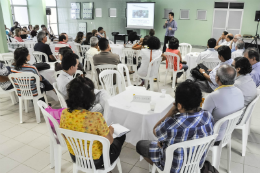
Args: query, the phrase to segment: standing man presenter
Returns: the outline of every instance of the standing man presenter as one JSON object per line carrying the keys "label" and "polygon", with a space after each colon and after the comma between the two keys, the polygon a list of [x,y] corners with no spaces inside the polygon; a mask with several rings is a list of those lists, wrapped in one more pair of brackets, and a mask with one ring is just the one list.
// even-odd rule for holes
{"label": "standing man presenter", "polygon": [[169,14],[169,20],[167,20],[163,26],[164,30],[166,28],[165,38],[164,39],[164,43],[163,52],[167,51],[166,50],[166,45],[169,41],[170,39],[174,37],[175,32],[177,29],[177,24],[175,20],[173,20],[174,18],[174,14],[175,13],[171,12]]}

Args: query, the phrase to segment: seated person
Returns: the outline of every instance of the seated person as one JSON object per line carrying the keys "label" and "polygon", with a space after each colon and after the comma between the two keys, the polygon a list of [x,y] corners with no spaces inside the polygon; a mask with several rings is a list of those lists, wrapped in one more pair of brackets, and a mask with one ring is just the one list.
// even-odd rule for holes
{"label": "seated person", "polygon": [[[183,71],[187,71],[188,67],[187,65],[182,62],[182,57],[180,51],[178,50],[179,44],[179,40],[175,37],[174,37],[169,40],[169,46],[167,47],[170,47],[166,49],[166,52],[173,53],[179,56],[180,58],[179,66],[180,70],[183,69],[185,70]],[[177,71],[177,57],[174,57],[174,71]],[[164,54],[162,55],[166,61],[166,69],[168,69],[168,61],[165,55]],[[178,72],[177,74],[177,78],[178,78],[184,73],[182,72]],[[177,84],[177,79],[176,82]]]}
{"label": "seated person", "polygon": [[233,35],[234,34],[231,33],[227,34],[224,42],[214,48],[217,50],[219,47],[224,46],[224,45],[229,47],[231,44],[232,39],[233,41]]}
{"label": "seated person", "polygon": [[[34,51],[37,51],[45,53],[48,57],[48,61],[51,62],[55,62],[56,60],[56,59],[53,55],[49,45],[44,43],[48,42],[47,41],[47,37],[45,33],[45,32],[40,31],[37,36],[38,43],[36,43],[34,47]],[[43,62],[46,62],[44,55],[42,58]]]}
{"label": "seated person", "polygon": [[36,36],[37,34],[38,29],[39,31],[39,25],[35,25],[33,28],[33,31],[32,29],[31,34],[32,38]]}
{"label": "seated person", "polygon": [[10,39],[10,36],[12,36],[12,33],[10,29],[6,27],[6,24],[5,26],[5,30],[6,34]]}
{"label": "seated person", "polygon": [[90,38],[90,43],[91,47],[90,48],[86,53],[93,56],[100,53],[99,46],[98,45],[99,41],[97,37],[93,36]]}
{"label": "seated person", "polygon": [[21,31],[20,28],[17,28],[14,30],[15,32],[14,36],[15,35],[14,39],[15,39],[19,42],[24,42],[20,35],[21,35]]}
{"label": "seated person", "polygon": [[[67,42],[68,42],[68,36],[65,32],[65,34],[61,34],[59,37],[59,42],[56,44],[62,44],[66,45],[62,47],[66,47],[65,46],[72,48],[71,47]],[[57,45],[55,45],[55,52],[59,52],[60,47]]]}
{"label": "seated person", "polygon": [[103,30],[103,27],[99,27],[98,30],[97,36],[99,38],[97,39],[106,38],[106,31]]}
{"label": "seated person", "polygon": [[81,45],[90,45],[90,40],[92,36],[92,33],[90,32],[89,31],[86,35],[86,40],[83,41]]}
{"label": "seated person", "polygon": [[147,35],[145,37],[140,39],[140,41],[132,46],[132,49],[136,50],[140,50],[144,48],[146,45],[147,47],[147,42],[150,37],[151,36]]}
{"label": "seated person", "polygon": [[231,42],[230,46],[231,52],[237,51],[236,50],[236,43],[238,40],[242,40],[242,36],[240,34],[236,34]]}
{"label": "seated person", "polygon": [[129,44],[133,44],[135,42],[133,41],[139,40],[139,37],[137,36],[137,32],[130,32],[128,35],[128,42]]}
{"label": "seated person", "polygon": [[[106,138],[110,141],[110,149],[109,153],[110,163],[112,164],[119,156],[126,137],[126,135],[117,138],[113,138],[114,129],[112,126],[108,126],[102,114],[98,112],[90,112],[91,107],[94,106],[95,100],[95,95],[93,91],[89,88],[88,81],[84,77],[79,76],[74,79],[69,83],[68,88],[68,98],[66,101],[68,108],[63,110],[60,121],[60,128],[62,128],[95,135],[102,136]],[[98,141],[93,141],[92,155],[96,169],[103,168],[103,163],[102,144]],[[76,163],[75,155],[72,148],[67,140],[66,141],[69,151],[73,162]]]}
{"label": "seated person", "polygon": [[[53,87],[44,77],[40,75],[36,67],[33,65],[28,64],[27,62],[30,61],[30,55],[28,49],[24,47],[20,47],[16,49],[14,53],[14,63],[12,67],[11,65],[11,72],[13,73],[30,72],[35,74],[39,76],[40,80],[40,88],[41,92],[47,91],[51,91],[51,90],[55,91]],[[35,90],[36,86],[35,81],[33,81],[32,85],[31,83],[32,92],[34,95],[38,95],[36,88]],[[20,94],[18,90],[18,95]]]}
{"label": "seated person", "polygon": [[2,89],[2,90],[6,91],[14,88],[13,87],[13,86],[8,77],[8,76],[11,72],[11,68],[0,62],[0,86]]}
{"label": "seated person", "polygon": [[[67,85],[72,79],[73,81],[73,75],[75,74],[79,64],[78,60],[78,56],[76,54],[69,52],[67,52],[64,56],[62,60],[62,65],[63,69],[60,75],[58,76],[57,81],[57,86],[59,91],[63,96],[65,99],[65,101],[68,97],[67,90]],[[94,92],[97,96],[96,104],[95,105],[92,109],[94,110],[102,113],[105,107],[106,100],[111,97],[109,95],[106,90],[97,90],[93,88]]]}
{"label": "seated person", "polygon": [[221,36],[218,40],[216,44],[216,46],[217,46],[221,45],[224,41],[225,42],[226,39],[226,35],[229,33],[227,31],[223,31],[223,32]]}
{"label": "seated person", "polygon": [[[215,123],[222,118],[223,118],[242,109],[244,106],[244,99],[243,94],[241,90],[234,86],[236,74],[236,70],[228,64],[224,64],[217,69],[216,77],[216,81],[219,87],[215,89],[215,91],[208,95],[204,102],[202,109],[208,111],[212,114]],[[221,127],[217,138],[216,141],[215,145],[218,145],[223,138],[224,133],[228,123],[224,123]],[[229,47],[228,49],[231,51]]]}
{"label": "seated person", "polygon": [[150,29],[149,32],[149,36],[154,36],[155,34],[155,30],[154,29]]}
{"label": "seated person", "polygon": [[[156,141],[144,140],[139,141],[136,146],[136,150],[146,161],[152,165],[155,164],[159,169],[163,170],[165,165],[165,151],[170,145],[178,143],[195,139],[203,138],[208,136],[213,135],[213,129],[214,121],[212,116],[210,112],[200,109],[200,104],[202,100],[202,94],[198,85],[192,82],[188,82],[186,81],[177,86],[175,94],[175,103],[171,109],[162,119],[158,121],[154,127],[153,132],[157,139]],[[170,173],[178,173],[181,169],[184,157],[184,151],[181,149],[177,149],[174,153],[172,165]],[[207,152],[205,152],[200,162],[200,165],[205,161]]]}
{"label": "seated person", "polygon": [[92,36],[98,37],[97,36],[98,32],[95,28],[93,31],[92,29]]}
{"label": "seated person", "polygon": [[24,26],[21,31],[21,35],[20,35],[22,39],[27,39],[27,34],[31,34],[29,33],[31,32],[27,31],[27,27]]}
{"label": "seated person", "polygon": [[241,90],[244,96],[244,105],[245,107],[255,99],[257,95],[257,91],[256,86],[253,80],[250,75],[251,70],[252,72],[252,67],[247,58],[243,57],[238,57],[236,58],[235,58],[232,64],[232,65],[236,70],[237,73],[234,85],[235,86]]}
{"label": "seated person", "polygon": [[244,57],[246,57],[249,61],[252,66],[252,72],[250,74],[256,85],[257,88],[260,84],[260,61],[259,63],[260,56],[258,51],[256,50],[258,49],[252,48],[247,48],[244,53]]}
{"label": "seated person", "polygon": [[231,65],[233,61],[231,58],[231,51],[229,47],[224,45],[224,46],[219,47],[217,50],[218,54],[218,58],[219,58],[221,62],[212,70],[207,70],[211,73],[207,74],[204,69],[201,69],[199,70],[201,74],[205,77],[206,80],[204,81],[197,79],[192,76],[189,77],[189,79],[197,83],[203,92],[210,93],[214,91],[215,89],[219,87],[217,82],[216,81],[216,74],[219,67],[225,64],[230,65]]}
{"label": "seated person", "polygon": [[15,29],[20,28],[20,24],[16,21],[15,20],[14,25],[15,26],[11,27],[11,32],[14,32]]}
{"label": "seated person", "polygon": [[232,51],[231,58],[234,59],[237,57],[241,57],[245,56],[243,55],[245,44],[243,40],[238,40],[236,43],[236,48],[234,49],[236,49],[233,53]]}
{"label": "seated person", "polygon": [[75,40],[73,41],[80,44],[83,42],[83,32],[78,32]]}
{"label": "seated person", "polygon": [[208,41],[207,45],[208,49],[207,50],[200,53],[198,57],[196,63],[197,61],[197,64],[201,63],[203,60],[210,59],[218,59],[218,53],[214,48],[216,45],[216,40],[214,38],[210,38]]}
{"label": "seated person", "polygon": [[[73,52],[69,47],[61,47],[59,50],[59,57],[60,61],[62,61],[63,58],[65,54],[69,52],[70,54],[65,55],[67,56],[76,56],[77,60],[78,59],[80,58],[74,53]],[[56,62],[55,65],[55,71],[58,71],[63,70],[62,67],[62,66],[61,62],[58,62]],[[79,70],[84,71],[83,68],[82,64],[80,63],[79,62],[78,69]]]}

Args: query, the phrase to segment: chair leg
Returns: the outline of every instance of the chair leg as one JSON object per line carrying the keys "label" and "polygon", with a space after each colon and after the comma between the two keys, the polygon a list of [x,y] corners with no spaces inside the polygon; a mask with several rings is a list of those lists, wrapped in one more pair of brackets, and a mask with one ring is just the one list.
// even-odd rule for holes
{"label": "chair leg", "polygon": [[166,85],[166,81],[168,73],[168,70],[166,68],[166,73],[165,78],[164,85]]}
{"label": "chair leg", "polygon": [[36,116],[36,120],[38,124],[39,123],[41,122],[40,115],[40,111],[37,103],[38,99],[39,98],[34,98],[33,100],[34,108]]}
{"label": "chair leg", "polygon": [[244,125],[242,129],[242,156],[245,156],[246,152],[247,143],[248,137],[248,130],[247,125]]}
{"label": "chair leg", "polygon": [[228,173],[231,173],[230,165],[231,161],[231,139],[230,141],[227,145],[227,169]]}
{"label": "chair leg", "polygon": [[20,119],[20,123],[23,123],[22,117],[23,109],[23,101],[21,97],[19,97],[19,109]]}
{"label": "chair leg", "polygon": [[76,163],[73,163],[73,173],[78,173],[77,167]]}
{"label": "chair leg", "polygon": [[177,73],[175,72],[173,72],[173,77],[172,84],[172,88],[175,88],[176,79]]}
{"label": "chair leg", "polygon": [[154,82],[153,79],[147,81],[150,81],[150,91],[154,91]]}
{"label": "chair leg", "polygon": [[52,147],[54,147],[52,142],[50,140],[50,167],[51,169],[54,168],[55,164],[54,152],[54,148]]}
{"label": "chair leg", "polygon": [[157,165],[153,164],[152,169],[152,173],[155,173],[156,171],[156,166]]}
{"label": "chair leg", "polygon": [[135,73],[133,75],[133,81],[136,81],[137,77],[137,66],[135,64],[133,67],[133,71],[135,71]]}
{"label": "chair leg", "polygon": [[48,102],[46,94],[43,94],[45,101],[46,104],[48,104]]}
{"label": "chair leg", "polygon": [[156,91],[160,92],[159,83],[158,79],[157,82],[157,86],[158,90]]}
{"label": "chair leg", "polygon": [[24,100],[25,112],[28,113],[28,100]]}
{"label": "chair leg", "polygon": [[17,103],[16,102],[15,93],[13,92],[11,92],[10,95],[11,100],[13,105]]}
{"label": "chair leg", "polygon": [[122,170],[120,158],[118,158],[117,164],[118,172],[121,173],[122,173]]}
{"label": "chair leg", "polygon": [[220,159],[222,150],[222,146],[221,146],[222,144],[218,146],[214,146],[212,149],[212,164],[218,171],[219,169]]}
{"label": "chair leg", "polygon": [[62,150],[61,146],[58,146],[54,148],[54,152],[55,160],[54,158],[55,162],[55,173],[61,173],[61,166],[62,154]]}

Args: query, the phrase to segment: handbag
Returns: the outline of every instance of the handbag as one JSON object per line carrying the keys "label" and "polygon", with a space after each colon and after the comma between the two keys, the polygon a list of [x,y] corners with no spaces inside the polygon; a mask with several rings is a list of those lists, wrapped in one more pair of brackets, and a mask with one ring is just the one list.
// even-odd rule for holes
{"label": "handbag", "polygon": [[206,160],[204,163],[203,167],[201,168],[200,173],[219,173],[219,171],[213,166],[212,166],[210,162]]}
{"label": "handbag", "polygon": [[202,64],[198,64],[197,67],[196,67],[192,69],[191,70],[190,72],[193,77],[200,80],[204,81],[207,79],[203,76],[204,75],[200,73],[199,69],[201,68],[205,70],[205,73],[209,74],[208,69],[207,67]]}
{"label": "handbag", "polygon": [[36,64],[32,64],[37,68],[38,71],[47,70],[45,69],[50,69],[50,65],[46,63],[34,63]]}

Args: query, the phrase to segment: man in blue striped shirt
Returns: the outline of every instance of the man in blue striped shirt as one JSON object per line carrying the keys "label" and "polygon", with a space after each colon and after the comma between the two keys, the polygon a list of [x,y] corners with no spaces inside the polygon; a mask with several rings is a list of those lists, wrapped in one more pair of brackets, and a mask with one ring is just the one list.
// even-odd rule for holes
{"label": "man in blue striped shirt", "polygon": [[163,52],[167,51],[166,50],[166,45],[169,41],[170,39],[174,37],[175,32],[177,29],[177,24],[175,20],[173,20],[174,18],[174,14],[175,13],[171,12],[169,14],[169,20],[167,20],[163,26],[164,29],[166,29],[165,37],[164,42]]}

